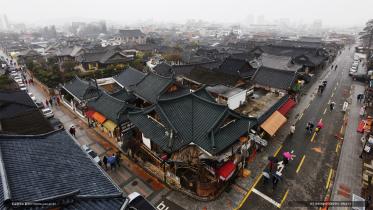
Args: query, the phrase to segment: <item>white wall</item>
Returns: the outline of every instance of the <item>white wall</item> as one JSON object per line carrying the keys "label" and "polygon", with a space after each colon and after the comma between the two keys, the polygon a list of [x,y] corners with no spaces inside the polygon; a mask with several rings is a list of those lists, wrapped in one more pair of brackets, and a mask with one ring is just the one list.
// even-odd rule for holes
{"label": "white wall", "polygon": [[235,95],[232,96],[228,98],[228,107],[233,110],[239,108],[241,104],[243,104],[246,100],[246,90],[244,90],[240,92]]}
{"label": "white wall", "polygon": [[142,133],[142,140],[145,146],[146,145],[150,150],[151,148],[151,141],[148,137],[147,139]]}

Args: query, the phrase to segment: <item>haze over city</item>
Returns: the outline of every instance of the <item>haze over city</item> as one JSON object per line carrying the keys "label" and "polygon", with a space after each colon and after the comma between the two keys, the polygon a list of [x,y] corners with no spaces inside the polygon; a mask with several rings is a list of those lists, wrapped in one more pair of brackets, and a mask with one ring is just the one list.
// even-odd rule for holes
{"label": "haze over city", "polygon": [[284,0],[280,1],[276,0],[263,0],[259,1],[245,0],[234,0],[230,1],[214,0],[194,0],[184,1],[167,0],[155,1],[151,0],[137,1],[124,1],[108,0],[104,1],[96,0],[67,0],[63,1],[47,0],[31,0],[27,1],[17,0],[7,1],[3,0],[1,3],[1,13],[6,13],[11,20],[31,24],[40,25],[61,23],[69,21],[86,20],[104,20],[118,22],[125,24],[131,24],[139,21],[172,22],[184,22],[189,19],[202,20],[213,22],[234,23],[256,23],[265,24],[271,23],[276,19],[288,19],[292,22],[297,23],[301,22],[305,23],[309,23],[315,20],[321,20],[325,26],[361,26],[363,22],[369,18],[370,14],[370,10],[373,6],[373,1],[367,0],[358,0],[354,1],[344,0]]}

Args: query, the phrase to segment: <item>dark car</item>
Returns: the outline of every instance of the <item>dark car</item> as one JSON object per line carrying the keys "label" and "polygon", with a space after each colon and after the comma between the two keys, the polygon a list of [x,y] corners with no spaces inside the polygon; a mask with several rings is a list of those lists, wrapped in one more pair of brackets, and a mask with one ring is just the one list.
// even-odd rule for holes
{"label": "dark car", "polygon": [[62,129],[63,131],[64,127],[60,120],[59,120],[55,118],[50,118],[49,121],[52,126],[55,130],[59,130]]}

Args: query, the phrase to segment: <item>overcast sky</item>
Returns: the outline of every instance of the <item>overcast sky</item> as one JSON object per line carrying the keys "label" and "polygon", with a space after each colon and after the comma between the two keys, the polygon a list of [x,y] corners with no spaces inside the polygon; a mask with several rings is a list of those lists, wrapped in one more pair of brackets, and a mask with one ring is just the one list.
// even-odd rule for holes
{"label": "overcast sky", "polygon": [[295,22],[303,21],[306,22],[311,22],[317,19],[321,19],[323,24],[329,26],[342,26],[363,25],[368,19],[373,18],[373,0],[0,0],[1,4],[0,13],[5,13],[11,22],[39,23],[43,24],[67,18],[81,19],[102,19],[128,23],[153,19],[154,21],[167,22],[182,22],[189,19],[200,19],[217,22],[242,22],[248,19],[249,14],[257,17],[263,15],[267,19],[287,18]]}

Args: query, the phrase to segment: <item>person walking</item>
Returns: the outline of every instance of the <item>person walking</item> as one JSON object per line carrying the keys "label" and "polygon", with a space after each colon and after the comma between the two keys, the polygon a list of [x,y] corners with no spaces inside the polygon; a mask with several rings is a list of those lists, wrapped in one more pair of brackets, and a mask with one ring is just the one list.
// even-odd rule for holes
{"label": "person walking", "polygon": [[335,69],[333,70],[336,70],[338,66],[339,65],[335,65]]}
{"label": "person walking", "polygon": [[111,170],[115,169],[116,160],[115,159],[115,155],[113,154],[112,156],[108,158],[108,161],[110,165]]}
{"label": "person walking", "polygon": [[74,126],[71,126],[69,130],[70,134],[75,137],[75,135],[76,131]]}
{"label": "person walking", "polygon": [[365,106],[362,106],[360,109],[359,114],[361,118],[363,118],[365,114]]}
{"label": "person walking", "polygon": [[46,107],[49,107],[49,103],[47,99],[45,101]]}
{"label": "person walking", "polygon": [[61,97],[57,96],[57,104],[59,107],[60,103],[60,98]]}
{"label": "person walking", "polygon": [[293,135],[295,132],[295,125],[294,124],[290,126],[290,135]]}
{"label": "person walking", "polygon": [[121,154],[118,150],[116,157],[116,164],[118,167],[119,169],[120,165],[121,157]]}
{"label": "person walking", "polygon": [[333,69],[333,66],[335,65],[331,65],[331,69]]}
{"label": "person walking", "polygon": [[329,105],[330,107],[330,111],[333,111],[335,106],[335,102],[333,101],[331,101]]}
{"label": "person walking", "polygon": [[49,103],[51,107],[53,107],[53,103],[52,98],[49,98]]}
{"label": "person walking", "polygon": [[107,166],[108,160],[106,154],[103,158],[103,163],[105,170],[107,170]]}

